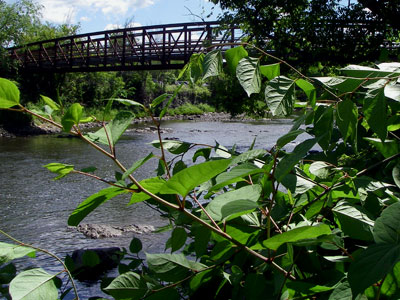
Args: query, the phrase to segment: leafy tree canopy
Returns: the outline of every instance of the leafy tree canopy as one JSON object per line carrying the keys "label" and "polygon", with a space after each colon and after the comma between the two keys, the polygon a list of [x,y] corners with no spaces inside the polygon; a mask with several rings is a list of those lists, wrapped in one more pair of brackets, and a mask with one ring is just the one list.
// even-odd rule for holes
{"label": "leafy tree canopy", "polygon": [[380,56],[380,46],[385,41],[391,41],[395,37],[399,38],[400,21],[398,14],[400,7],[400,0],[371,0],[348,1],[331,0],[327,1],[317,0],[212,0],[215,4],[219,4],[225,11],[221,18],[226,24],[240,24],[249,37],[259,45],[276,51],[276,55],[285,59],[301,60],[301,62],[320,61],[328,61],[339,63],[373,60]]}

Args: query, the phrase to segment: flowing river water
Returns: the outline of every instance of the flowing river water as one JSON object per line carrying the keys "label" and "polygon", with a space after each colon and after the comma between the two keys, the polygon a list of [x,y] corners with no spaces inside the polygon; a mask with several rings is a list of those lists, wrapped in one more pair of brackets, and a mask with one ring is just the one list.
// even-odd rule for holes
{"label": "flowing river water", "polygon": [[[117,169],[112,162],[83,142],[75,138],[61,138],[57,135],[43,135],[39,136],[10,138],[0,138],[0,222],[0,228],[15,238],[53,252],[62,258],[76,249],[107,247],[128,247],[134,233],[126,234],[121,237],[101,239],[89,239],[75,229],[67,226],[68,216],[77,205],[87,197],[105,187],[103,183],[74,174],[57,181],[52,180],[55,176],[43,167],[47,163],[57,162],[74,165],[77,170],[91,166],[96,166],[98,175],[109,180],[114,180],[114,173]],[[270,120],[253,122],[213,122],[169,121],[163,122],[162,127],[169,129],[162,138],[176,138],[183,141],[214,145],[216,141],[229,149],[236,144],[238,151],[245,151],[256,137],[256,148],[271,148],[279,137],[288,132],[292,124],[292,120]],[[159,226],[165,225],[165,220],[160,219],[159,214],[142,203],[128,206],[129,197],[118,197],[109,201],[90,214],[83,222],[121,226],[133,224]],[[117,145],[117,156],[128,168],[135,161],[146,156],[150,152],[157,153],[157,149],[148,144],[158,138],[155,133],[139,133],[135,130],[128,130]],[[148,233],[135,235],[142,240],[144,252],[155,253],[163,251],[165,242],[169,233],[160,234]],[[58,272],[61,268],[52,258],[40,253],[35,259],[18,260],[20,267],[42,267],[51,272]],[[97,285],[78,283],[79,293],[83,300],[93,296],[104,296]],[[134,173],[138,179],[154,176],[157,161],[153,160]],[[0,241],[11,242],[4,237],[0,236]],[[297,142],[293,142],[287,146],[292,149]],[[186,161],[190,161],[191,157],[185,155]],[[135,127],[144,127],[149,125],[142,124]]]}

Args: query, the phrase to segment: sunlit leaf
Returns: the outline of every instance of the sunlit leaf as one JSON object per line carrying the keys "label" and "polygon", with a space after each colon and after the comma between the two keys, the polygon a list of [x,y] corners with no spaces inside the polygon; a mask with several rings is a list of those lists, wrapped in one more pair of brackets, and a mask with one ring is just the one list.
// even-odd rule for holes
{"label": "sunlit leaf", "polygon": [[69,108],[62,118],[61,123],[65,132],[70,132],[70,131],[73,126],[74,125],[78,125],[82,116],[83,109],[81,105],[78,103],[73,103]]}
{"label": "sunlit leaf", "polygon": [[314,162],[310,165],[309,172],[314,175],[320,178],[326,179],[329,176],[330,170],[332,167],[332,166],[322,161],[316,161],[318,162]]}
{"label": "sunlit leaf", "polygon": [[203,80],[207,79],[209,77],[218,76],[222,70],[222,55],[220,50],[213,50],[205,55],[203,63]]}
{"label": "sunlit leaf", "polygon": [[9,291],[11,296],[13,300],[30,300],[45,299],[54,300],[58,299],[58,291],[54,282],[56,276],[48,273],[42,269],[31,269],[20,273],[12,280],[9,287]]}
{"label": "sunlit leaf", "polygon": [[226,51],[225,53],[225,57],[230,73],[235,75],[236,74],[236,70],[240,60],[248,56],[248,52],[245,50],[243,46],[239,46],[239,47],[232,48]]}
{"label": "sunlit leaf", "polygon": [[145,279],[138,274],[133,272],[128,272],[120,275],[111,282],[104,290],[109,293],[116,299],[141,299],[147,293],[148,289]]}
{"label": "sunlit leaf", "polygon": [[57,180],[64,177],[73,171],[74,171],[74,166],[60,163],[51,163],[44,166],[46,168],[53,173],[54,173],[58,174],[58,176],[53,179],[56,180]]}
{"label": "sunlit leaf", "polygon": [[378,89],[374,90],[369,90],[365,98],[364,103],[363,110],[366,120],[368,124],[371,128],[378,136],[383,142],[386,139],[387,133],[386,103],[386,99],[385,98],[383,89]]}
{"label": "sunlit leaf", "polygon": [[154,99],[150,105],[150,108],[154,109],[156,107],[164,101],[168,96],[168,94],[163,94],[159,96]]}
{"label": "sunlit leaf", "polygon": [[14,259],[24,257],[22,256],[27,256],[34,257],[35,255],[35,250],[29,247],[22,246],[13,244],[3,243],[5,242],[0,242],[0,265],[4,264]]}
{"label": "sunlit leaf", "polygon": [[0,108],[10,108],[14,106],[19,104],[20,100],[20,93],[18,87],[12,82],[6,79],[2,78],[0,78]]}
{"label": "sunlit leaf", "polygon": [[246,92],[249,97],[254,93],[259,93],[261,89],[261,79],[259,67],[259,59],[250,57],[246,57],[241,59],[237,67],[236,71],[236,75],[241,85]]}
{"label": "sunlit leaf", "polygon": [[78,206],[71,214],[68,219],[68,225],[72,226],[76,226],[90,213],[99,206],[112,198],[116,196],[127,192],[126,190],[115,187],[109,187],[98,192],[90,196],[85,200],[81,203]]}
{"label": "sunlit leaf", "polygon": [[43,101],[54,111],[56,111],[60,109],[60,105],[56,103],[50,98],[46,96],[42,95],[40,95],[40,96],[42,100]]}
{"label": "sunlit leaf", "polygon": [[280,63],[276,63],[276,64],[265,65],[261,65],[260,67],[260,71],[263,76],[264,76],[269,80],[271,80],[275,78],[276,77],[280,76]]}
{"label": "sunlit leaf", "polygon": [[[163,149],[168,151],[173,154],[181,154],[185,152],[187,152],[191,145],[190,143],[185,142],[177,140],[163,140],[162,143]],[[159,140],[155,140],[151,142],[151,145],[159,149],[161,148],[161,144]]]}
{"label": "sunlit leaf", "polygon": [[297,80],[296,81],[296,85],[302,89],[307,96],[308,99],[311,105],[312,106],[314,107],[316,103],[316,90],[313,84],[303,79],[299,79]]}
{"label": "sunlit leaf", "polygon": [[292,80],[284,76],[279,76],[270,81],[267,85],[265,91],[265,99],[268,106],[274,116],[287,116],[292,114],[295,100],[295,81]]}

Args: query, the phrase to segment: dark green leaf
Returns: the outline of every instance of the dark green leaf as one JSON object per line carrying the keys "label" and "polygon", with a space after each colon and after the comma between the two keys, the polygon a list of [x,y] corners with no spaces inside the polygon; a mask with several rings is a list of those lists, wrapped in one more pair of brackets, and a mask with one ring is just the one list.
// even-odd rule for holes
{"label": "dark green leaf", "polygon": [[178,227],[172,231],[171,238],[171,252],[174,252],[180,249],[185,243],[187,239],[187,234],[184,228]]}
{"label": "dark green leaf", "polygon": [[92,195],[85,200],[80,204],[78,206],[71,214],[68,219],[68,225],[72,226],[76,226],[91,212],[96,208],[107,201],[116,196],[127,192],[126,190],[114,187],[110,187],[100,191],[97,193]]}
{"label": "dark green leaf", "polygon": [[366,140],[370,143],[386,158],[388,158],[394,155],[399,153],[399,144],[397,140],[390,140],[386,139],[383,143],[380,139],[375,138],[371,138],[365,137],[364,140]]}
{"label": "dark green leaf", "polygon": [[301,134],[305,132],[304,130],[294,130],[280,137],[277,141],[277,147],[281,148],[285,146],[287,144],[294,140]]}
{"label": "dark green leaf", "polygon": [[302,240],[314,239],[324,235],[330,235],[331,231],[328,225],[324,224],[321,224],[316,226],[305,226],[293,229],[289,231],[274,236],[262,242],[262,244],[266,247],[273,250],[277,250],[282,244],[298,242]]}
{"label": "dark green leaf", "polygon": [[312,79],[317,80],[327,87],[332,89],[336,89],[343,93],[352,92],[360,86],[364,81],[364,79],[347,78],[341,77],[317,77]]}
{"label": "dark green leaf", "polygon": [[131,253],[139,253],[142,249],[142,244],[140,240],[141,239],[139,239],[135,237],[133,238],[132,239],[130,243],[129,248],[129,249]]}
{"label": "dark green leaf", "polygon": [[229,217],[236,217],[250,212],[257,208],[258,206],[257,202],[260,197],[262,189],[260,185],[250,185],[233,191],[227,192],[216,197],[207,205],[206,209],[211,216],[214,220],[219,221]]}
{"label": "dark green leaf", "polygon": [[275,176],[278,181],[282,181],[285,175],[286,175],[292,170],[295,165],[299,163],[299,162],[317,142],[317,139],[309,139],[304,141],[295,147],[292,153],[285,155],[278,164],[275,172]]}
{"label": "dark green leaf", "polygon": [[225,57],[230,73],[234,75],[236,74],[236,70],[240,60],[248,56],[248,52],[245,50],[243,46],[239,46],[228,50],[225,53]]}
{"label": "dark green leaf", "polygon": [[35,257],[35,250],[31,248],[13,244],[11,244],[0,242],[0,265],[4,264],[14,259],[23,257],[27,255],[31,257]]}
{"label": "dark green leaf", "polygon": [[12,82],[6,79],[2,78],[0,78],[0,108],[10,108],[14,106],[19,105],[20,99],[20,93],[18,87]]}
{"label": "dark green leaf", "polygon": [[220,50],[214,50],[212,51],[207,53],[204,58],[203,65],[203,80],[207,79],[209,77],[218,76],[222,70],[222,55]]}
{"label": "dark green leaf", "polygon": [[173,168],[173,172],[171,173],[175,174],[178,173],[182,170],[188,167],[187,166],[181,159],[180,161],[176,162]]}
{"label": "dark green leaf", "polygon": [[152,254],[146,253],[147,261],[149,268],[154,272],[155,276],[162,280],[170,282],[174,282],[182,279],[186,277],[191,270],[197,272],[206,268],[206,266],[200,263],[188,260],[183,254]]}
{"label": "dark green leaf", "polygon": [[376,243],[381,244],[385,243],[395,245],[400,243],[400,217],[399,219],[400,211],[400,201],[391,205],[384,210],[379,218],[377,218],[375,222],[373,235]]}
{"label": "dark green leaf", "polygon": [[61,123],[65,132],[70,132],[70,131],[73,126],[74,125],[78,125],[82,116],[83,109],[81,105],[79,103],[75,103],[73,104],[72,104],[64,115],[61,121]]}
{"label": "dark green leaf", "polygon": [[57,277],[48,273],[42,269],[32,269],[19,273],[11,282],[9,288],[9,292],[13,300],[20,300],[54,299],[58,299],[58,291],[53,280]]}
{"label": "dark green leaf", "polygon": [[378,136],[383,142],[387,136],[387,129],[386,106],[386,99],[384,95],[384,89],[376,89],[374,90],[369,90],[365,98],[364,103],[363,110],[365,118],[367,122],[370,127]]}
{"label": "dark green leaf", "polygon": [[400,75],[400,72],[391,70],[383,70],[375,69],[370,67],[354,65],[350,65],[346,67],[341,69],[346,75],[350,77],[365,78],[370,77],[368,78],[375,77],[384,77],[389,75],[396,76]]}
{"label": "dark green leaf", "polygon": [[222,172],[230,166],[231,160],[227,159],[219,160],[205,162],[200,164],[189,167],[174,175],[167,181],[165,185],[160,191],[160,193],[165,194],[179,194],[185,196],[194,188],[202,183],[207,181]]}
{"label": "dark green leaf", "polygon": [[72,165],[63,164],[59,163],[51,163],[44,166],[46,168],[53,173],[55,173],[59,175],[53,179],[55,180],[59,180],[58,179],[62,178],[67,175],[73,171],[74,171],[74,166]]}
{"label": "dark green leaf", "polygon": [[261,89],[261,79],[259,67],[259,59],[250,57],[246,57],[241,59],[237,67],[236,71],[236,75],[241,85],[246,92],[249,97],[254,93],[259,93]]}
{"label": "dark green leaf", "polygon": [[314,107],[316,103],[316,90],[313,84],[303,79],[299,79],[297,80],[296,81],[296,85],[302,89],[307,96],[308,99],[311,105],[312,106]]}
{"label": "dark green leaf", "polygon": [[124,173],[121,179],[124,180],[131,174],[135,171],[140,167],[145,164],[148,160],[154,157],[154,155],[155,154],[151,153],[146,156],[146,157],[141,159],[137,161],[126,171]]}
{"label": "dark green leaf", "polygon": [[358,110],[356,104],[351,101],[350,99],[346,99],[346,100],[339,102],[337,106],[336,115],[336,123],[342,135],[344,142],[349,138],[353,141],[355,141],[356,135],[357,126],[358,118]]}
{"label": "dark green leaf", "polygon": [[154,99],[150,105],[150,108],[153,109],[163,102],[168,96],[168,94],[163,94]]}
{"label": "dark green leaf", "polygon": [[148,289],[146,282],[139,274],[132,272],[128,272],[119,276],[112,281],[111,284],[104,289],[106,291],[110,294],[116,299],[135,299],[139,300],[147,293]]}
{"label": "dark green leaf", "polygon": [[96,167],[90,166],[92,167],[87,167],[80,170],[82,172],[88,173],[92,173],[96,171],[97,169]]}
{"label": "dark green leaf", "polygon": [[400,258],[400,245],[386,244],[373,244],[358,255],[354,262],[350,266],[348,274],[348,279],[354,296],[356,296],[370,286],[380,280],[386,275],[391,272],[393,268]]}
{"label": "dark green leaf", "polygon": [[344,233],[352,238],[357,239],[369,241],[373,240],[372,229],[374,225],[374,221],[369,218],[362,208],[351,204],[344,201],[340,201],[332,210],[334,214],[338,219],[340,224],[340,227]]}
{"label": "dark green leaf", "polygon": [[315,112],[314,123],[314,133],[317,138],[319,138],[318,142],[323,150],[327,150],[330,146],[331,138],[333,127],[333,115],[334,111],[332,107],[319,106]]}
{"label": "dark green leaf", "polygon": [[284,76],[279,76],[270,81],[267,85],[265,91],[265,99],[268,106],[274,116],[288,116],[292,114],[295,100],[295,81],[292,80]]}
{"label": "dark green leaf", "polygon": [[302,194],[316,186],[311,180],[307,180],[299,176],[292,174],[288,174],[283,178],[282,183],[283,185],[294,194]]}
{"label": "dark green leaf", "polygon": [[275,63],[277,64],[264,65],[260,66],[260,70],[261,74],[267,78],[269,80],[271,80],[275,78],[276,77],[280,76],[280,63]]}
{"label": "dark green leaf", "polygon": [[203,157],[207,160],[208,159],[209,159],[211,152],[211,148],[200,148],[202,149],[198,149],[193,156],[192,160],[194,161],[192,162],[196,162],[197,158],[202,156]]}
{"label": "dark green leaf", "polygon": [[398,188],[400,188],[400,164],[397,164],[393,169],[392,173],[393,179]]}
{"label": "dark green leaf", "polygon": [[85,136],[94,142],[99,143],[106,145],[110,145],[114,146],[128,127],[131,123],[135,116],[132,112],[124,111],[120,111],[115,117],[112,121],[103,128],[99,129],[96,133],[89,133]]}

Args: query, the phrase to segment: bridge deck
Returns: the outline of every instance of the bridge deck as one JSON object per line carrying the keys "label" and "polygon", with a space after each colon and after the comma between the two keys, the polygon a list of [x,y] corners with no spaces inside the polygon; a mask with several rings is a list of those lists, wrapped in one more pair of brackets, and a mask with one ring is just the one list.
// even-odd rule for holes
{"label": "bridge deck", "polygon": [[139,70],[164,69],[174,69],[181,68],[190,58],[193,53],[204,51],[207,46],[238,42],[241,36],[240,30],[234,28],[227,30],[217,30],[219,22],[207,22],[203,23],[189,23],[153,26],[119,29],[72,36],[28,44],[23,47],[17,47],[9,49],[11,58],[19,60],[24,68],[33,71],[67,72],[94,71]]}

